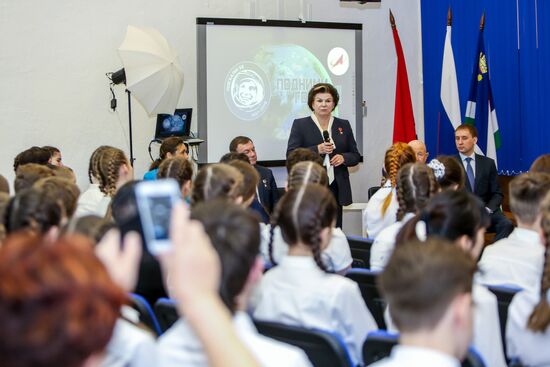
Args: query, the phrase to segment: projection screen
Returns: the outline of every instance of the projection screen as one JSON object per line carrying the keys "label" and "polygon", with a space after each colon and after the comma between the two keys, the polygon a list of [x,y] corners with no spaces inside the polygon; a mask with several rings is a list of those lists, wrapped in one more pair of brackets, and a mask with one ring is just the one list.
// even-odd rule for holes
{"label": "projection screen", "polygon": [[358,144],[358,149],[362,154],[362,24],[308,22],[207,18],[197,18],[198,120],[198,136],[206,141],[199,149],[199,163],[217,162],[222,155],[228,152],[229,143],[234,136],[242,135],[250,137],[255,143],[259,162],[268,165],[282,164],[286,157],[286,146],[293,120],[310,115],[311,111],[307,105],[307,94],[312,85],[319,82],[330,82],[339,90],[340,102],[333,114],[350,121]]}

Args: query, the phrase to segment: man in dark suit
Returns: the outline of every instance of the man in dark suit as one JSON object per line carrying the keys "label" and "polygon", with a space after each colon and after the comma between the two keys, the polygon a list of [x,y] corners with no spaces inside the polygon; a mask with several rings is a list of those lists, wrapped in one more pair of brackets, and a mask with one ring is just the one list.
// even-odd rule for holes
{"label": "man in dark suit", "polygon": [[500,206],[502,202],[503,195],[497,180],[498,176],[496,166],[494,160],[474,152],[478,135],[477,130],[473,125],[463,124],[458,127],[455,131],[455,142],[458,152],[457,159],[461,162],[464,169],[466,180],[465,188],[480,198],[485,204],[487,210],[490,214],[491,218],[491,224],[489,231],[496,233],[495,240],[506,238],[513,230],[513,224],[502,212]]}
{"label": "man in dark suit", "polygon": [[260,175],[260,180],[257,189],[257,202],[252,203],[251,207],[260,213],[261,217],[264,219],[271,214],[279,198],[276,181],[275,180],[272,171],[268,168],[261,166],[257,164],[257,156],[254,144],[250,138],[243,136],[236,136],[231,142],[229,148],[230,152],[244,153],[248,157],[250,164],[252,164]]}

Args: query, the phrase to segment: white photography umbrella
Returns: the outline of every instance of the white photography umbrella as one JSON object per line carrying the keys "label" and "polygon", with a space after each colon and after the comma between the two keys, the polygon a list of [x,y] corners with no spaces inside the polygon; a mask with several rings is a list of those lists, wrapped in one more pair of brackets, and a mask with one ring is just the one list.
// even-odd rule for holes
{"label": "white photography umbrella", "polygon": [[170,46],[165,38],[155,29],[147,27],[137,27],[128,25],[126,36],[118,50],[124,66],[127,88],[140,103],[150,116],[160,113],[173,114],[178,102],[183,85],[183,73],[175,50]]}

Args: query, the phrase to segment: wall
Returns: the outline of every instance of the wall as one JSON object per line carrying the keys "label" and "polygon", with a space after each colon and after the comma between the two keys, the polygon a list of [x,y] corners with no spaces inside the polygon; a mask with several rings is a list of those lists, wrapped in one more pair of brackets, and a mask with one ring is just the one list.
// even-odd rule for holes
{"label": "wall", "polygon": [[[115,113],[109,109],[110,93],[105,72],[118,70],[122,65],[116,50],[124,38],[127,24],[157,28],[178,51],[184,72],[184,86],[179,106],[196,108],[196,17],[256,17],[296,19],[302,14],[308,19],[318,21],[359,22],[364,24],[363,49],[364,98],[367,102],[367,114],[364,121],[365,162],[351,175],[355,201],[367,201],[367,187],[377,185],[384,151],[391,142],[393,119],[396,57],[388,19],[388,8],[391,7],[396,17],[407,63],[418,133],[423,138],[422,67],[420,23],[420,0],[384,0],[381,5],[340,4],[337,0],[282,1],[200,0],[191,1],[161,0],[156,2],[140,0],[95,1],[61,0],[46,2],[34,0],[0,2],[0,81],[0,144],[3,158],[0,162],[0,173],[13,180],[13,156],[32,145],[53,145],[61,148],[65,163],[76,171],[79,185],[84,189],[87,184],[87,167],[90,154],[100,144],[119,146],[128,152],[127,104],[123,86],[116,86],[119,108]],[[148,116],[135,99],[133,103],[134,148],[136,177],[141,177],[150,162],[147,151],[147,145],[154,133],[155,119]]]}

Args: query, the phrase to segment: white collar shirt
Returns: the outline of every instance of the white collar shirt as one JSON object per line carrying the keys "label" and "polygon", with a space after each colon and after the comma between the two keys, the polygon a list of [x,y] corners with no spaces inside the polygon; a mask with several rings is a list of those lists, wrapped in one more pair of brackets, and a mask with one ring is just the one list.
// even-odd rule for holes
{"label": "white collar shirt", "polygon": [[543,269],[544,263],[545,248],[541,242],[539,234],[532,230],[521,228],[515,228],[513,232],[506,238],[500,240],[485,248],[479,264],[481,271],[479,279],[483,284],[492,285],[508,285],[538,291],[540,287],[540,281]]}
{"label": "white collar shirt", "polygon": [[530,316],[540,299],[540,294],[531,290],[525,290],[515,295],[509,307],[506,333],[507,353],[510,358],[517,358],[521,361],[522,365],[529,366],[550,366],[550,336],[550,326],[543,332],[537,332],[527,329],[526,325]]}
{"label": "white collar shirt", "polygon": [[414,346],[396,345],[392,350],[390,356],[369,366],[374,367],[424,367],[428,366],[439,367],[458,367],[461,365],[459,360],[454,357],[432,349],[418,347]]}
{"label": "white collar shirt", "polygon": [[279,265],[268,271],[264,276],[257,289],[252,303],[254,308],[253,317],[259,320],[272,321],[308,328],[315,328],[334,332],[340,335],[347,347],[354,364],[362,364],[362,346],[368,332],[378,329],[376,322],[367,308],[356,283],[349,279],[338,275],[326,273],[319,268],[311,256],[285,256]]}
{"label": "white collar shirt", "polygon": [[124,367],[128,366],[137,367],[143,367],[156,366],[158,361],[157,354],[157,347],[153,335],[142,329],[123,319],[117,319],[111,338],[106,348],[105,357],[101,363],[101,367]]}
{"label": "white collar shirt", "polygon": [[77,207],[75,213],[75,217],[79,218],[86,215],[96,215],[102,217],[104,217],[108,209],[111,199],[111,198],[105,195],[100,189],[98,184],[90,184],[87,190],[82,193],[79,197],[77,203]]}
{"label": "white collar shirt", "polygon": [[370,255],[370,269],[376,271],[380,271],[384,269],[395,247],[396,236],[406,222],[414,217],[416,213],[406,213],[401,221],[396,222],[385,228],[378,234],[372,245]]}
{"label": "white collar shirt", "polygon": [[[323,262],[329,271],[340,272],[350,267],[353,261],[350,248],[345,233],[339,228],[332,228],[332,236],[327,248],[322,251],[322,256]],[[273,234],[273,257],[275,262],[279,263],[283,257],[288,254],[288,245],[283,238],[279,227],[275,227]],[[269,244],[271,233],[271,226],[260,222],[261,238],[260,250],[262,258],[266,264],[271,264],[269,253]]]}
{"label": "white collar shirt", "polygon": [[[391,187],[391,182],[388,180],[369,200],[363,214],[363,226],[368,237],[374,239],[375,239],[382,230],[387,227],[396,222],[396,216],[399,205],[397,199],[396,189]],[[392,195],[390,203],[383,215],[382,213],[382,208],[386,197],[391,194]]]}
{"label": "white collar shirt", "polygon": [[[259,334],[249,316],[243,312],[236,312],[233,323],[238,336],[256,359],[261,366],[277,367],[281,366],[302,367],[311,367],[310,362],[303,350],[288,344],[283,343]],[[159,366],[163,367],[182,366],[190,367],[209,366],[208,360],[200,341],[192,329],[184,320],[180,319],[164,334],[159,339]]]}
{"label": "white collar shirt", "polygon": [[[479,284],[473,283],[472,296],[474,307],[473,338],[471,345],[479,352],[485,362],[486,366],[497,367],[506,367],[507,365],[504,356],[496,296],[484,286]],[[393,323],[388,308],[387,308],[384,315],[388,331],[393,332],[400,332]]]}

